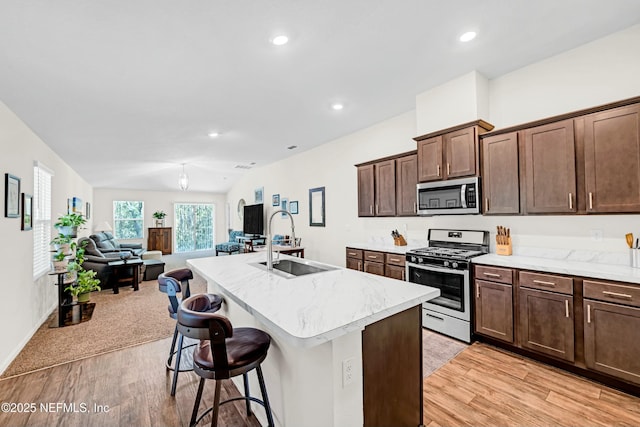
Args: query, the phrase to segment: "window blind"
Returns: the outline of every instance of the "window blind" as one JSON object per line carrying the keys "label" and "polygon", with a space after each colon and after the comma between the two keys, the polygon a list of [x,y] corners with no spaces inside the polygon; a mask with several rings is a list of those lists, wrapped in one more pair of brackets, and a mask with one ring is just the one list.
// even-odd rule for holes
{"label": "window blind", "polygon": [[50,271],[51,267],[51,260],[50,247],[52,222],[51,221],[51,185],[53,173],[50,169],[36,161],[34,168],[34,186],[33,209],[33,236],[34,240],[33,249],[33,271],[34,279]]}

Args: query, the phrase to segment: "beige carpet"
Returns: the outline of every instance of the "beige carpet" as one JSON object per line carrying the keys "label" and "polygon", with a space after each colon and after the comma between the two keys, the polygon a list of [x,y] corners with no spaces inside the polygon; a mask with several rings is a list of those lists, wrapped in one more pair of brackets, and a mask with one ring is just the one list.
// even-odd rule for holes
{"label": "beige carpet", "polygon": [[460,341],[423,328],[423,376],[427,377],[451,360],[463,350],[469,346]]}
{"label": "beige carpet", "polygon": [[[92,318],[88,322],[61,328],[49,328],[55,312],[38,330],[25,347],[0,377],[5,378],[77,360],[168,337],[174,333],[175,321],[169,317],[167,307],[169,303],[167,295],[159,291],[157,280],[141,282],[139,291],[134,292],[131,287],[121,288],[119,294],[113,294],[111,289],[92,293],[90,301],[96,303]],[[197,276],[191,283],[191,293],[206,292],[206,282]]]}

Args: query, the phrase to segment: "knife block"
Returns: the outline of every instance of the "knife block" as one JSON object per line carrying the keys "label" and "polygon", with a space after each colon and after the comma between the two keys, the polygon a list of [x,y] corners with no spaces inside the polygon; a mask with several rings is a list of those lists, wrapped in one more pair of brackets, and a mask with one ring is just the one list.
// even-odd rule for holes
{"label": "knife block", "polygon": [[399,246],[406,246],[407,244],[406,240],[405,239],[402,235],[399,235],[399,237],[394,237],[394,245]]}
{"label": "knife block", "polygon": [[499,255],[508,256],[512,255],[512,242],[510,236],[506,239],[508,240],[508,244],[496,244],[496,254]]}

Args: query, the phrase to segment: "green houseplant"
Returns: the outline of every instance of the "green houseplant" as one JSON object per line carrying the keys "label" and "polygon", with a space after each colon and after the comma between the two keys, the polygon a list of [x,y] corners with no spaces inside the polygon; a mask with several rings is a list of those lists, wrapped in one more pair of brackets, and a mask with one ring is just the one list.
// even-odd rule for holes
{"label": "green houseplant", "polygon": [[160,210],[155,212],[154,212],[152,216],[156,219],[156,226],[159,227],[163,227],[164,225],[164,218],[166,217],[166,213],[164,211]]}
{"label": "green houseplant", "polygon": [[64,289],[77,298],[78,302],[88,302],[90,298],[90,293],[93,291],[100,291],[101,287],[99,286],[100,280],[95,278],[97,273],[93,270],[79,270],[77,273],[77,277],[74,283]]}
{"label": "green houseplant", "polygon": [[58,272],[63,271],[68,269],[68,260],[64,251],[58,251],[53,257],[53,261],[54,271]]}
{"label": "green houseplant", "polygon": [[59,217],[57,222],[53,225],[58,229],[59,234],[63,234],[70,237],[77,237],[77,228],[82,225],[86,224],[86,219],[82,215],[75,213],[68,213],[70,214],[63,215]]}

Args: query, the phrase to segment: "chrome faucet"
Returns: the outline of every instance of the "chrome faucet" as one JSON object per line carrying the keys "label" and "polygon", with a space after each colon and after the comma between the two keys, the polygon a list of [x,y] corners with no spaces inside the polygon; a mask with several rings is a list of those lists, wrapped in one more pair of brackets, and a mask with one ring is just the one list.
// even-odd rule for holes
{"label": "chrome faucet", "polygon": [[295,230],[294,221],[291,213],[285,210],[276,210],[270,217],[267,226],[267,269],[272,272],[273,268],[273,251],[272,253],[273,244],[271,232],[271,224],[272,220],[276,214],[281,213],[287,214],[289,216],[291,223],[291,245],[293,249],[296,245]]}

